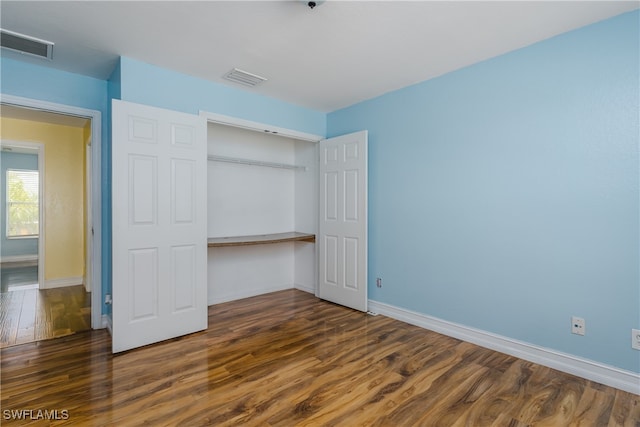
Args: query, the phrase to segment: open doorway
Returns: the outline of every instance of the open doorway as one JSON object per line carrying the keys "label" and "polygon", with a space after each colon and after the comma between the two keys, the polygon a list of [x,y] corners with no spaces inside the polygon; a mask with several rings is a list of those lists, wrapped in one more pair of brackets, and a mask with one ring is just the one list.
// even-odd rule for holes
{"label": "open doorway", "polygon": [[[92,181],[95,159],[92,155],[92,117],[84,117],[3,104],[0,113],[3,121],[2,132],[2,181],[5,188],[9,183],[9,178],[14,179],[23,190],[22,199],[11,205],[12,199],[3,194],[2,235],[16,241],[30,242],[28,253],[10,255],[3,247],[0,296],[3,323],[0,327],[0,347],[67,335],[94,327],[101,327],[100,313],[91,313],[93,306],[99,306],[101,298],[100,280],[95,280],[93,236],[94,224],[92,216],[95,192]],[[8,165],[10,157],[30,157],[38,157],[38,168],[21,169]],[[18,207],[23,207],[19,234],[8,224],[18,217]],[[40,204],[35,207],[39,214],[35,222],[32,217],[34,206],[25,204],[33,201],[37,186]],[[26,180],[38,176],[39,186],[25,185]],[[34,241],[37,247],[34,255]]]}
{"label": "open doorway", "polygon": [[[3,322],[7,322],[6,318],[7,314],[12,314],[8,307],[14,308],[13,302],[27,291],[39,288],[42,281],[40,275],[42,271],[39,267],[40,238],[42,234],[42,179],[43,159],[42,152],[44,145],[31,142],[10,142],[3,140],[0,144],[0,180],[4,185],[0,186],[0,223],[2,228],[0,234],[0,266],[0,289],[2,305]],[[6,333],[1,333],[0,342],[5,342]]]}

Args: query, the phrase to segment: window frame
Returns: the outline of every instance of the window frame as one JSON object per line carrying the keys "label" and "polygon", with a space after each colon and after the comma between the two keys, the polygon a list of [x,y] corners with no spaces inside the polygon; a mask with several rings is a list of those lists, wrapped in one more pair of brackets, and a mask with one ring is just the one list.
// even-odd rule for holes
{"label": "window frame", "polygon": [[[5,172],[5,200],[4,200],[6,212],[5,225],[5,236],[7,240],[32,239],[36,239],[40,238],[40,205],[41,201],[40,192],[40,171],[31,169],[7,168]],[[10,235],[10,205],[13,203],[21,203],[35,206],[38,213],[38,225],[36,234],[22,235]],[[9,199],[10,196],[9,187],[10,182],[9,177],[10,172],[24,172],[34,174],[36,175],[36,182],[38,186],[38,196],[36,202],[16,202]]]}

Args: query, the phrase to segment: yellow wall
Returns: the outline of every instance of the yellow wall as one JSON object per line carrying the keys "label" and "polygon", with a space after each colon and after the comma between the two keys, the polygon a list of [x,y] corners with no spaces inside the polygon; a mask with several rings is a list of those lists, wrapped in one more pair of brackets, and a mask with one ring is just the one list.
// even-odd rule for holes
{"label": "yellow wall", "polygon": [[84,276],[85,262],[84,204],[85,162],[85,130],[81,127],[65,126],[10,118],[0,117],[0,135],[3,140],[23,141],[44,143],[45,149],[44,205],[45,211],[45,280],[51,280]]}

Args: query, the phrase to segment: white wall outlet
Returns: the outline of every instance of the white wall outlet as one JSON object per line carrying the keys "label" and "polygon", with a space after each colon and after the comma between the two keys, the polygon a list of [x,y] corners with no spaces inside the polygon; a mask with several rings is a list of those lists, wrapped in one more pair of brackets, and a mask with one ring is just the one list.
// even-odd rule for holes
{"label": "white wall outlet", "polygon": [[640,329],[632,329],[632,348],[638,350],[640,350]]}
{"label": "white wall outlet", "polygon": [[581,335],[585,336],[585,320],[582,318],[574,316],[572,316],[571,321],[571,332],[574,334]]}

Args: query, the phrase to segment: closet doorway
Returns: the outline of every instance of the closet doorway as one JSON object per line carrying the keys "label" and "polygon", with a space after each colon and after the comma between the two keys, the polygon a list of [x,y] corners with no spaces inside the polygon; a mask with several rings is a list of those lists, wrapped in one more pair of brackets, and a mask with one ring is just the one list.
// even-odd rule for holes
{"label": "closet doorway", "polygon": [[63,336],[92,328],[92,299],[101,295],[92,295],[94,247],[91,232],[93,227],[92,206],[93,157],[91,153],[92,137],[92,118],[70,115],[3,104],[0,113],[2,124],[2,225],[2,246],[0,280],[0,347],[8,346]]}
{"label": "closet doorway", "polygon": [[208,304],[213,304],[293,287],[313,293],[321,298],[362,311],[367,311],[367,147],[368,133],[363,131],[327,139],[317,136],[211,113],[201,113],[208,121],[208,241]]}

